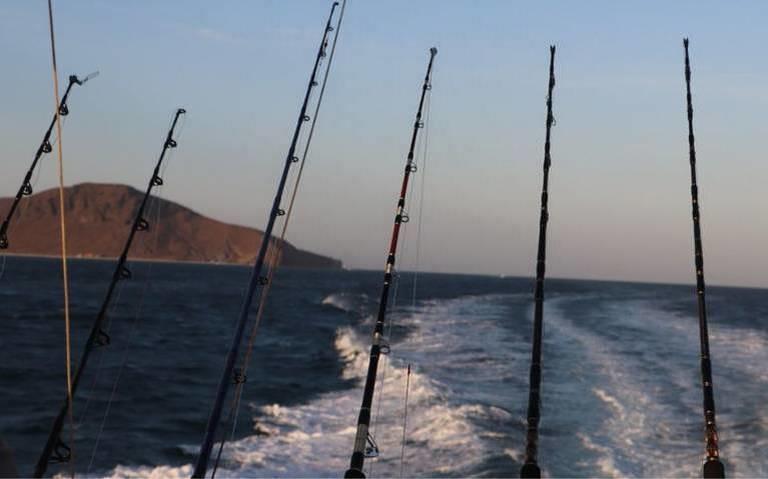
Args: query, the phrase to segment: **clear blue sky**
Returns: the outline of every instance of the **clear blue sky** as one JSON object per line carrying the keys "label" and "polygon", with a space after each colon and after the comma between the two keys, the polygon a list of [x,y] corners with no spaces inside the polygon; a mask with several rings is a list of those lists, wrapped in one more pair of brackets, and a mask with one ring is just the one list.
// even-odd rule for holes
{"label": "clear blue sky", "polygon": [[[427,270],[522,275],[534,272],[549,43],[558,45],[548,270],[554,276],[688,282],[693,281],[691,226],[681,39],[690,36],[707,277],[710,283],[768,286],[768,218],[763,188],[768,175],[765,113],[768,109],[765,2],[647,2],[349,1],[331,78],[289,240],[300,246],[340,258],[350,267],[382,268],[411,124],[430,45],[439,46],[434,82],[429,169],[427,179],[422,265]],[[183,105],[189,113],[178,151],[169,168],[164,196],[218,219],[262,228],[329,6],[327,1],[57,1],[55,7],[61,75],[101,70],[101,77],[72,93],[64,140],[67,182],[102,181],[143,186],[155,160],[173,110]],[[52,104],[46,2],[19,0],[0,3],[0,145],[0,195],[14,193],[49,118]],[[37,189],[55,184],[53,163],[46,163]],[[401,266],[413,265],[412,232]]]}

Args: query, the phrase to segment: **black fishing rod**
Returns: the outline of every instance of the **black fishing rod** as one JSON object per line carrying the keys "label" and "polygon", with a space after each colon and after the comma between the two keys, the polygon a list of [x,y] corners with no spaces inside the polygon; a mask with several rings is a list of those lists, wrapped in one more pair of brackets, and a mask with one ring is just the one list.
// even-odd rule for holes
{"label": "black fishing rod", "polygon": [[50,124],[44,135],[43,139],[36,152],[34,158],[8,211],[5,218],[0,226],[0,249],[6,249],[10,246],[7,235],[11,219],[17,208],[22,198],[33,194],[32,182],[32,177],[42,155],[52,152],[52,146],[50,138],[58,116],[67,116],[69,112],[67,101],[69,93],[74,85],[82,85],[91,79],[97,76],[99,72],[94,72],[87,76],[81,80],[75,75],[69,76],[69,81],[68,85]]}
{"label": "black fishing rod", "polygon": [[692,97],[690,84],[691,72],[688,48],[690,42],[686,37],[683,42],[685,51],[685,74],[687,98],[687,108],[689,155],[691,178],[692,213],[693,225],[695,266],[696,272],[696,287],[699,322],[701,358],[701,367],[703,394],[703,405],[705,424],[706,459],[703,465],[703,478],[725,478],[725,468],[719,457],[718,437],[716,423],[711,361],[709,347],[707,312],[705,297],[704,264],[700,222],[700,215],[696,174],[696,155],[694,142]]}
{"label": "black fishing rod", "polygon": [[296,154],[297,143],[303,124],[311,120],[307,110],[312,91],[318,85],[317,76],[321,60],[325,57],[328,44],[328,34],[334,30],[331,24],[338,2],[334,2],[327,20],[318,51],[292,138],[269,217],[252,271],[248,287],[232,339],[218,387],[213,407],[209,416],[204,436],[196,462],[192,477],[197,478],[205,478],[217,430],[220,423],[224,404],[230,383],[238,383],[246,380],[235,368],[252,304],[254,293],[258,287],[266,285],[268,277],[263,275],[262,270],[272,238],[272,233],[277,217],[286,213],[280,206],[291,165],[301,160]]}
{"label": "black fishing rod", "polygon": [[553,90],[555,85],[554,62],[556,46],[552,45],[550,51],[549,81],[548,85],[546,129],[544,150],[543,181],[541,201],[535,289],[534,296],[534,318],[532,342],[532,357],[529,376],[529,394],[527,418],[527,428],[525,460],[520,472],[520,477],[527,478],[538,478],[542,474],[538,465],[538,440],[541,398],[540,392],[542,365],[543,310],[546,249],[546,235],[549,216],[548,211],[548,189],[549,171],[551,163],[550,148],[551,128],[554,122],[552,107]]}
{"label": "black fishing rod", "polygon": [[368,450],[371,457],[378,454],[378,449],[369,432],[372,405],[376,380],[379,356],[389,350],[389,346],[383,336],[390,285],[392,280],[399,235],[401,224],[408,221],[408,217],[404,211],[408,184],[411,173],[415,173],[417,169],[414,159],[415,148],[418,132],[425,125],[422,121],[422,112],[427,92],[431,90],[431,76],[434,59],[437,53],[437,49],[433,47],[430,51],[430,57],[422,88],[421,95],[412,134],[399,197],[397,204],[388,256],[386,262],[384,278],[377,318],[374,329],[368,369],[361,406],[359,414],[356,434],[349,468],[345,473],[345,478],[364,478],[363,465]]}
{"label": "black fishing rod", "polygon": [[[119,281],[131,279],[132,273],[126,265],[127,257],[136,233],[149,230],[150,224],[144,216],[144,211],[154,187],[163,185],[163,180],[160,175],[161,167],[167,151],[177,147],[177,142],[173,137],[175,128],[181,115],[187,112],[183,109],[177,109],[172,124],[168,132],[160,155],[149,182],[143,198],[134,218],[130,232],[118,261],[101,307],[95,320],[81,357],[80,362],[72,383],[72,394],[73,398],[92,351],[97,347],[110,345],[111,337],[101,328],[107,317],[107,312],[111,302],[113,294]],[[70,403],[66,398],[53,424],[48,439],[35,467],[34,477],[42,477],[45,473],[49,463],[62,463],[71,461],[71,447],[63,442],[61,438],[61,433]]]}

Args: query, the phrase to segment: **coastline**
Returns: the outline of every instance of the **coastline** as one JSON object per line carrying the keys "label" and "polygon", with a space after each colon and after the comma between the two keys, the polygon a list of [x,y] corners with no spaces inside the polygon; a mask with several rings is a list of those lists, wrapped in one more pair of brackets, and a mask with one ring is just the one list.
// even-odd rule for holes
{"label": "coastline", "polygon": [[[250,267],[252,263],[221,262],[211,261],[179,260],[152,258],[129,258],[130,261],[139,262],[177,264],[202,265],[226,266],[237,267]],[[24,253],[2,253],[0,256],[40,259],[60,259],[60,255],[33,254]],[[69,260],[99,261],[109,262],[117,260],[119,257],[111,257],[74,255],[66,257]],[[344,270],[343,266],[336,268],[315,268],[307,267],[285,266],[280,265],[281,268],[310,269],[333,270]]]}

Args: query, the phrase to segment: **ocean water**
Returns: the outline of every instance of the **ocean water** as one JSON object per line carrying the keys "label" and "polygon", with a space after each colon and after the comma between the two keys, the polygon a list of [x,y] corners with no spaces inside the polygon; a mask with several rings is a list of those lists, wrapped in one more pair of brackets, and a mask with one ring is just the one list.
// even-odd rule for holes
{"label": "ocean water", "polygon": [[[694,477],[700,474],[703,438],[696,313],[693,287],[552,279],[546,282],[544,365],[540,462],[547,477]],[[405,476],[517,476],[523,453],[532,310],[532,279],[420,274],[414,300],[411,274],[403,273],[391,317],[392,352],[380,366],[374,410],[374,433],[382,455],[365,463],[370,477],[400,476],[406,367],[412,364],[403,465]],[[134,279],[123,286],[109,326],[112,345],[95,353],[75,402],[75,469],[78,475],[101,477],[189,477],[250,270],[241,267],[150,263],[134,263]],[[217,477],[340,477],[348,464],[361,396],[373,319],[382,278],[381,272],[284,270],[278,272],[250,368],[234,440],[227,444]],[[59,265],[55,260],[8,257],[0,287],[0,436],[13,448],[21,474],[30,474],[64,395],[64,336]],[[722,457],[730,477],[768,477],[768,293],[764,290],[709,287],[711,345]],[[105,260],[71,262],[74,351],[78,354],[104,293],[113,265]],[[51,465],[50,474],[67,473],[66,467]]]}

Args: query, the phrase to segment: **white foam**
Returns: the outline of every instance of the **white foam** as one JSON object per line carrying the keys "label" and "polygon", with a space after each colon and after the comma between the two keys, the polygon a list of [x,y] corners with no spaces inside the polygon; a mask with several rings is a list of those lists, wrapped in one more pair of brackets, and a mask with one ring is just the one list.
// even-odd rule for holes
{"label": "white foam", "polygon": [[119,465],[112,471],[103,477],[118,479],[175,479],[188,478],[192,475],[193,469],[191,463],[180,467],[163,466],[153,467],[142,466],[138,467],[131,467]]}
{"label": "white foam", "polygon": [[[267,476],[274,477],[339,477],[348,467],[362,393],[362,385],[368,364],[369,337],[360,335],[348,327],[338,329],[334,344],[339,356],[345,363],[343,378],[356,379],[359,387],[322,395],[306,404],[295,406],[275,404],[260,407],[254,411],[254,428],[269,434],[254,434],[226,445],[217,477]],[[498,408],[477,404],[452,405],[445,400],[450,394],[443,385],[422,373],[417,364],[410,375],[407,439],[404,457],[404,471],[407,476],[434,474],[467,474],[492,452],[494,437],[479,429],[473,419],[492,419],[507,418],[508,413]],[[379,369],[380,377],[374,402],[374,417],[379,418],[371,429],[381,450],[380,458],[365,461],[368,475],[389,477],[399,475],[402,438],[403,400],[407,367],[403,360],[394,358],[396,349],[419,349],[408,341],[420,343],[425,339],[417,334],[398,343],[391,356],[383,356]],[[191,474],[190,465],[175,468],[166,466],[132,468],[120,465],[110,473],[114,477],[149,478]],[[425,318],[418,315],[410,315],[400,320],[415,323]],[[190,453],[196,449],[190,446],[186,448]]]}
{"label": "white foam", "polygon": [[601,477],[622,478],[629,476],[618,469],[614,461],[611,449],[607,447],[598,445],[592,441],[592,440],[589,436],[582,433],[577,433],[577,436],[583,445],[585,449],[592,451],[598,454],[598,459],[594,462],[597,466],[598,474],[593,475],[597,477]]}
{"label": "white foam", "polygon": [[327,296],[321,301],[321,304],[332,307],[345,312],[361,312],[365,305],[368,299],[368,296],[364,294],[359,294],[355,295],[343,292],[341,293],[334,293]]}
{"label": "white foam", "polygon": [[[578,342],[590,364],[596,364],[604,382],[590,390],[605,407],[607,414],[600,427],[579,437],[583,446],[597,455],[592,466],[609,476],[643,475],[658,476],[699,476],[703,452],[703,431],[693,439],[689,431],[703,429],[699,367],[698,323],[694,317],[683,317],[657,307],[655,301],[617,301],[594,313],[605,319],[603,328],[630,327],[636,331],[632,339],[612,341],[565,318],[560,308],[568,305],[557,301],[548,303],[547,320],[551,330],[550,337],[560,334]],[[736,433],[734,420],[750,416],[749,407],[758,408],[749,427],[754,429],[768,414],[768,410],[758,398],[766,386],[766,374],[763,366],[768,360],[768,342],[763,332],[724,327],[715,323],[711,326],[710,340],[714,358],[716,393],[727,400],[720,404],[719,424],[722,452],[730,477],[762,477],[768,472],[763,452],[768,445],[765,432]],[[723,414],[729,401],[739,414]]]}
{"label": "white foam", "polygon": [[[646,476],[689,477],[699,476],[703,449],[701,437],[701,393],[698,372],[698,327],[694,317],[681,317],[661,308],[653,301],[633,300],[598,303],[590,324],[601,324],[598,332],[565,316],[570,298],[549,299],[545,308],[545,395],[540,454],[545,473],[576,461],[583,470],[604,477]],[[393,338],[392,355],[382,358],[373,413],[379,410],[379,394],[384,393],[374,432],[382,456],[365,461],[370,476],[399,476],[406,364],[414,364],[410,388],[405,476],[443,475],[464,476],[476,473],[490,456],[506,456],[520,463],[525,436],[512,424],[527,395],[527,379],[530,343],[521,340],[519,328],[529,328],[530,310],[526,317],[509,318],[506,302],[531,299],[529,294],[502,296],[470,296],[456,299],[429,301],[390,316],[409,330],[408,337]],[[274,404],[252,409],[255,433],[228,444],[218,476],[339,477],[348,466],[368,359],[370,332],[344,327],[339,329],[333,344],[344,365],[342,376],[357,385],[351,389],[324,394],[305,404],[290,406]],[[710,329],[715,371],[716,391],[727,400],[739,402],[729,410],[725,401],[718,400],[721,446],[730,477],[768,476],[768,465],[762,452],[768,448],[768,408],[762,400],[768,383],[768,337],[760,331],[728,328],[714,323]],[[191,465],[177,467],[116,467],[111,477],[143,478],[189,476]],[[557,422],[560,406],[571,415],[574,389],[590,410],[576,420],[578,429],[548,435],[548,427]],[[346,295],[329,295],[322,303],[344,311],[363,311],[366,298]],[[511,406],[514,413],[471,399],[487,385],[496,396],[489,401]],[[558,372],[548,368],[557,360],[573,371],[560,371],[560,384],[552,384]],[[631,339],[610,337],[612,330],[627,331]],[[574,370],[593,382],[573,380]],[[478,392],[462,383],[468,380],[477,382]],[[560,422],[573,427],[572,417]]]}

